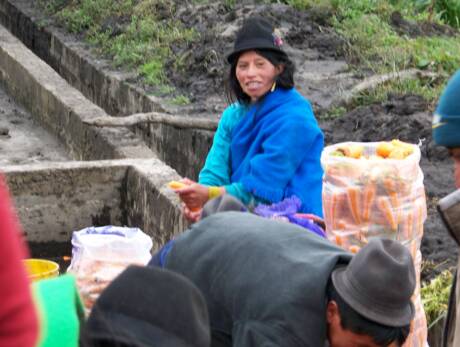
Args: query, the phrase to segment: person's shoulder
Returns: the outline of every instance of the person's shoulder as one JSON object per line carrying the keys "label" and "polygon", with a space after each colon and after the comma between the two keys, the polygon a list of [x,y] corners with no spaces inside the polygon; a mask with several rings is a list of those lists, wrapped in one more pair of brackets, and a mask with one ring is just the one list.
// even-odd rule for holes
{"label": "person's shoulder", "polygon": [[223,112],[222,116],[237,114],[242,112],[246,112],[247,110],[247,106],[238,102],[235,102],[226,107],[224,111]]}
{"label": "person's shoulder", "polygon": [[222,116],[220,120],[221,126],[229,129],[233,129],[233,128],[246,113],[247,111],[247,106],[243,105],[239,103],[234,103],[230,105],[223,111]]}
{"label": "person's shoulder", "polygon": [[292,96],[293,101],[299,105],[299,106],[303,107],[308,110],[311,115],[313,115],[313,110],[310,101],[304,96],[295,88],[290,89],[290,93]]}
{"label": "person's shoulder", "polygon": [[279,94],[280,100],[283,100],[279,105],[278,113],[282,113],[282,117],[279,117],[278,122],[284,124],[291,124],[291,126],[298,126],[303,127],[309,131],[315,130],[320,133],[320,130],[311,105],[309,101],[294,88],[282,90]]}

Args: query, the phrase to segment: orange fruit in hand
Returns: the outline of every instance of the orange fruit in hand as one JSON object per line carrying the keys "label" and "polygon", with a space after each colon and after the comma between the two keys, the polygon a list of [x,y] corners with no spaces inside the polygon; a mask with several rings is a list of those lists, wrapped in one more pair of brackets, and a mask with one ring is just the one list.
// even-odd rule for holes
{"label": "orange fruit in hand", "polygon": [[172,181],[168,183],[169,188],[174,189],[180,189],[185,187],[186,185],[187,184],[177,181]]}
{"label": "orange fruit in hand", "polygon": [[394,149],[395,148],[392,143],[388,142],[380,142],[377,146],[376,150],[376,154],[380,156],[381,157],[385,158],[389,157],[389,156]]}

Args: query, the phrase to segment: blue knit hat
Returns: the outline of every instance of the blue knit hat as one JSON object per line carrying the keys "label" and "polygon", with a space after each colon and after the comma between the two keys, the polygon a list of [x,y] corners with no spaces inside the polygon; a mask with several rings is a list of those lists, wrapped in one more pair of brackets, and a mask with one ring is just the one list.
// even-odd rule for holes
{"label": "blue knit hat", "polygon": [[433,138],[436,144],[447,147],[460,147],[460,70],[458,70],[449,81],[440,98],[439,103],[435,112],[432,125],[433,133]]}

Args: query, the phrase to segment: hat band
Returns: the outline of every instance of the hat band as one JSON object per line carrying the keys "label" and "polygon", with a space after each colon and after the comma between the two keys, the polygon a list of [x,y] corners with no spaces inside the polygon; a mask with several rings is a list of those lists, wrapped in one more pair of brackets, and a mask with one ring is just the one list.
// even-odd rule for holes
{"label": "hat band", "polygon": [[409,324],[415,313],[414,307],[411,301],[403,307],[393,302],[387,302],[383,305],[368,295],[366,291],[354,285],[345,274],[346,267],[337,269],[333,272],[332,277],[333,282],[336,289],[345,302],[357,312],[368,319],[387,326],[398,327]]}

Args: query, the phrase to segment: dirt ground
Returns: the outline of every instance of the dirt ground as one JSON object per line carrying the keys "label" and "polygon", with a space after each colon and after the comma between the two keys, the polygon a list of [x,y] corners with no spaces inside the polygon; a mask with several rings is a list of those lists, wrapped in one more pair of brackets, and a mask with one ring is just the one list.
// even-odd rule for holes
{"label": "dirt ground", "polygon": [[[217,109],[222,109],[225,104],[225,93],[215,95],[213,91],[222,91],[227,69],[224,59],[226,53],[230,51],[235,32],[245,18],[253,14],[259,14],[269,19],[276,27],[285,43],[284,48],[296,64],[296,85],[300,92],[310,100],[317,115],[323,114],[331,105],[336,104],[342,93],[359,82],[361,73],[352,72],[344,56],[343,41],[337,36],[328,23],[330,13],[319,11],[300,12],[283,5],[238,5],[231,12],[218,4],[198,6],[184,6],[177,15],[186,25],[196,28],[200,33],[203,40],[192,47],[180,47],[189,58],[185,73],[177,75],[170,70],[169,75],[177,87],[190,96],[193,103],[188,109],[202,111],[206,108],[211,112]],[[386,103],[356,108],[342,117],[332,120],[320,120],[319,123],[325,134],[327,145],[344,141],[374,141],[398,139],[414,143],[420,143],[422,154],[421,166],[424,173],[428,207],[428,216],[421,248],[424,259],[435,263],[434,269],[430,266],[423,275],[424,278],[430,277],[448,267],[454,266],[457,254],[457,247],[448,235],[436,210],[436,202],[441,198],[455,189],[453,178],[453,166],[448,158],[447,151],[434,145],[431,138],[431,122],[432,112],[429,105],[422,97],[415,95],[392,95]],[[452,35],[456,31],[431,23],[413,23],[403,19],[396,12],[392,17],[392,24],[401,35],[436,35],[445,34]]]}
{"label": "dirt ground", "polygon": [[55,137],[39,126],[34,122],[32,116],[20,106],[15,103],[9,95],[5,93],[4,89],[0,87],[0,166],[29,164],[38,162],[55,161],[63,161],[71,159],[64,148]]}
{"label": "dirt ground", "polygon": [[[189,97],[191,104],[182,108],[182,112],[194,114],[206,113],[219,114],[227,104],[224,83],[227,70],[225,55],[231,50],[234,34],[245,18],[253,14],[259,14],[269,19],[276,27],[285,44],[284,48],[297,65],[296,84],[301,93],[310,100],[317,115],[321,115],[340,98],[342,92],[348,90],[358,83],[367,73],[353,71],[344,57],[343,40],[335,34],[328,23],[331,14],[323,10],[300,12],[282,4],[254,5],[249,1],[241,1],[231,10],[222,4],[194,5],[179,2],[177,16],[187,27],[192,27],[200,33],[200,42],[184,46],[170,47],[182,57],[185,65],[180,73],[174,71],[172,60],[168,65],[167,74],[177,90]],[[437,266],[423,274],[430,276],[455,263],[457,248],[445,230],[435,208],[437,200],[455,189],[453,181],[453,169],[445,150],[434,146],[431,137],[431,110],[427,102],[418,95],[392,95],[387,102],[357,108],[336,119],[319,121],[329,144],[345,141],[377,141],[397,138],[414,143],[420,143],[422,154],[421,166],[425,176],[425,184],[429,208],[421,250],[425,260],[433,261]],[[391,23],[401,35],[453,35],[452,30],[427,23],[411,23],[394,13]],[[125,21],[112,19],[107,28],[121,33]],[[142,86],[148,91],[152,87]]]}

